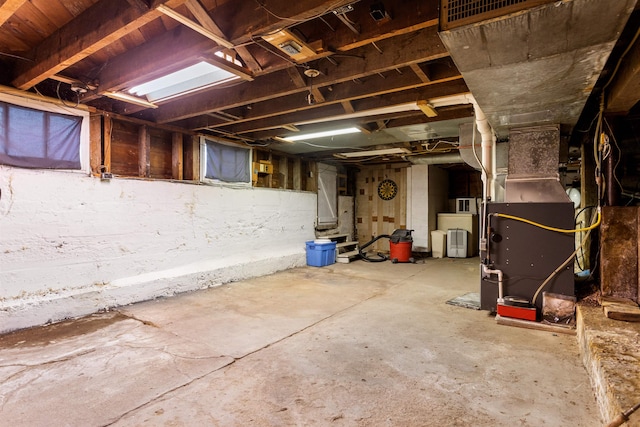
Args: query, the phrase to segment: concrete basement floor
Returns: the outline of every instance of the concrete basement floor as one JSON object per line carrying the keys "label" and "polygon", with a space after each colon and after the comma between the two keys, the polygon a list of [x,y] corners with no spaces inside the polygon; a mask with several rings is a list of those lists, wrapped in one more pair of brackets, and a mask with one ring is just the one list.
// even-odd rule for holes
{"label": "concrete basement floor", "polygon": [[83,318],[0,336],[0,426],[360,426],[597,426],[602,425],[589,378],[581,361],[576,336],[497,325],[489,313],[446,304],[447,300],[478,290],[478,259],[426,259],[424,263],[404,264],[355,262],[318,268],[306,267],[165,299],[154,300]]}

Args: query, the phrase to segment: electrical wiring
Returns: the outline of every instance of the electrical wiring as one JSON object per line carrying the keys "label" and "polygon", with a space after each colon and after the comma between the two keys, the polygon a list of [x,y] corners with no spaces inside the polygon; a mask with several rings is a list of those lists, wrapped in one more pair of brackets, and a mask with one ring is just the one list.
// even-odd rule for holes
{"label": "electrical wiring", "polygon": [[597,221],[588,227],[577,229],[564,229],[553,227],[547,226],[534,221],[529,220],[521,217],[500,213],[491,214],[498,217],[515,220],[521,222],[529,224],[546,230],[569,234],[593,230],[599,226],[601,222],[601,210],[599,207],[597,210]]}
{"label": "electrical wiring", "polygon": [[599,205],[597,211],[598,216],[597,221],[591,226],[586,228],[587,232],[584,237],[579,247],[557,268],[551,273],[539,287],[535,293],[531,301],[534,304],[539,294],[551,280],[571,262],[574,258],[582,246],[583,247],[586,243],[592,230],[599,225],[601,218],[601,210]]}
{"label": "electrical wiring", "polygon": [[300,19],[294,19],[280,16],[275,13],[267,8],[264,3],[258,0],[255,0],[258,6],[277,19],[287,21],[294,23],[301,23],[321,17],[327,13],[333,10],[338,6],[342,4],[341,0],[333,3],[323,11],[316,14],[308,18]]}
{"label": "electrical wiring", "polygon": [[[77,111],[78,104],[74,107],[69,107],[61,100],[60,99],[61,103],[55,105],[57,105],[63,110],[73,115],[78,115]],[[45,102],[47,102],[51,103],[52,98],[48,97],[43,94],[38,90],[37,85],[34,85],[33,88],[36,93],[41,97],[42,97]],[[72,108],[76,109],[76,111],[70,109]]]}
{"label": "electrical wiring", "polygon": [[[335,149],[353,149],[353,147],[332,146],[327,146],[316,144],[310,143],[303,141],[296,141],[297,144],[305,144],[316,148]],[[357,150],[365,150],[361,148],[360,148]]]}
{"label": "electrical wiring", "polygon": [[613,139],[615,146],[617,150],[618,154],[615,165],[614,164],[613,171],[613,175],[616,182],[620,188],[621,191],[625,191],[621,183],[616,174],[616,171],[620,163],[621,159],[621,150],[614,135],[613,130],[608,122],[605,117],[604,122],[609,129],[611,133],[611,139]]}
{"label": "electrical wiring", "polygon": [[352,159],[351,160],[345,159],[341,159],[340,161],[341,163],[354,164],[364,163],[373,160],[383,157],[379,155],[375,156],[373,156],[364,158]]}
{"label": "electrical wiring", "polygon": [[[430,149],[429,144],[429,143],[425,144],[421,144],[425,147],[424,152],[428,153],[437,152],[450,152],[455,149],[459,147],[459,142],[453,141],[438,140]],[[450,145],[450,148],[447,148],[443,150],[439,150],[438,147],[442,144],[446,144]]]}
{"label": "electrical wiring", "polygon": [[271,142],[261,143],[253,142],[245,140],[241,141],[246,145],[250,147],[267,147],[271,145]]}
{"label": "electrical wiring", "polygon": [[59,100],[63,105],[69,108],[77,108],[79,104],[79,94],[76,93],[77,97],[77,101],[75,105],[68,105],[60,95],[59,89],[60,89],[61,82],[58,82],[56,88],[56,93]]}

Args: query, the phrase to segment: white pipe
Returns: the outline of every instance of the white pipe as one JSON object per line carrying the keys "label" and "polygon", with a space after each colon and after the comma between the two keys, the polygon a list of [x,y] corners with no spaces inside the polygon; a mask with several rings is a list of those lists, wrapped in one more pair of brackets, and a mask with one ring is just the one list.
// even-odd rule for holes
{"label": "white pipe", "polygon": [[[430,103],[435,107],[465,104],[472,104],[474,108],[476,126],[481,136],[482,160],[481,158],[482,176],[484,185],[483,198],[485,208],[489,199],[495,200],[496,196],[495,192],[495,161],[496,141],[490,125],[484,113],[471,93],[466,93],[459,95],[430,99]],[[481,235],[484,236],[486,232],[486,212],[482,220],[482,228]],[[475,129],[473,136],[475,138]],[[473,152],[475,157],[475,148]]]}
{"label": "white pipe", "polygon": [[482,264],[483,270],[483,274],[489,275],[492,274],[496,274],[498,277],[498,296],[497,303],[501,304],[504,302],[503,287],[503,274],[502,270],[493,269],[489,269],[486,265]]}
{"label": "white pipe", "polygon": [[493,160],[495,148],[495,140],[491,128],[485,115],[475,100],[473,103],[477,128],[481,135],[482,161],[485,189],[485,199],[494,198],[494,164]]}

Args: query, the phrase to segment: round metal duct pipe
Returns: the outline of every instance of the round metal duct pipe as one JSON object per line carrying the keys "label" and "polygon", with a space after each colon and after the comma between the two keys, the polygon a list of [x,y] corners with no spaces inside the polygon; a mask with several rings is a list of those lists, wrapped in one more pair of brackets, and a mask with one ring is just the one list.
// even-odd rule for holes
{"label": "round metal duct pipe", "polygon": [[450,153],[418,156],[407,156],[407,160],[414,164],[424,164],[431,165],[446,164],[465,163],[462,158],[458,151]]}

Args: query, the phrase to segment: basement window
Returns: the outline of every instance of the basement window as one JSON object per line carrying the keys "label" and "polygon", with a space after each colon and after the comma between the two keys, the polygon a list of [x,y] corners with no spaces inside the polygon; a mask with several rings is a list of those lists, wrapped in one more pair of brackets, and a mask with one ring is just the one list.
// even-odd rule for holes
{"label": "basement window", "polygon": [[251,185],[251,150],[246,148],[226,144],[203,138],[201,143],[202,151],[201,158],[203,162],[202,168],[205,172],[204,176],[205,180],[211,180],[216,182],[242,184],[243,185]]}
{"label": "basement window", "polygon": [[[26,168],[63,169],[81,170],[81,134],[83,119],[81,115],[64,114],[59,112],[46,111],[6,102],[0,101],[0,164]],[[22,100],[27,104],[32,101]]]}

